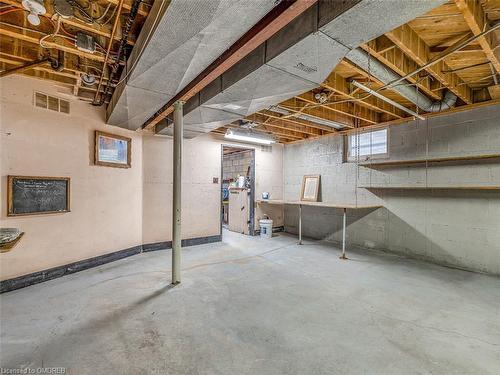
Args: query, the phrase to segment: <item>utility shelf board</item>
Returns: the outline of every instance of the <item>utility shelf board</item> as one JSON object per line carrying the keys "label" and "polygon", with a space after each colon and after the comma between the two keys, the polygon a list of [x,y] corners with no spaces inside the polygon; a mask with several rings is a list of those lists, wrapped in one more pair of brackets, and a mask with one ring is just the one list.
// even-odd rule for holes
{"label": "utility shelf board", "polygon": [[24,233],[25,232],[21,232],[19,236],[14,240],[0,245],[0,253],[4,253],[9,251],[13,249],[14,247],[20,240],[23,237]]}
{"label": "utility shelf board", "polygon": [[500,190],[500,186],[377,186],[371,185],[373,186],[358,186],[359,188],[372,189],[392,189],[397,190],[395,189],[416,190],[474,190]]}
{"label": "utility shelf board", "polygon": [[391,160],[379,162],[365,162],[359,163],[360,166],[377,168],[377,167],[405,165],[425,165],[426,163],[431,164],[450,162],[465,161],[472,161],[492,159],[500,159],[500,154],[488,154],[486,155],[472,155],[468,156],[446,157],[427,159],[428,160],[422,159],[396,160]]}
{"label": "utility shelf board", "polygon": [[302,201],[280,200],[256,200],[256,203],[261,204],[288,205],[316,206],[317,207],[341,208],[352,209],[374,209],[384,207],[381,205],[358,205],[345,203],[331,202],[318,202]]}

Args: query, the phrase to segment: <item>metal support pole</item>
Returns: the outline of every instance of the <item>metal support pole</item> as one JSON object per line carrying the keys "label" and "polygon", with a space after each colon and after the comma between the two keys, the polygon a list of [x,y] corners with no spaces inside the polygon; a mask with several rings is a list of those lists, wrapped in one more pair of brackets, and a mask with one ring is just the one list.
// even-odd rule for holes
{"label": "metal support pole", "polygon": [[172,284],[179,284],[181,280],[180,270],[181,266],[181,183],[182,161],[183,126],[183,106],[184,102],[180,101],[174,102],[174,121],[173,144],[173,204],[172,211],[173,215],[172,220]]}
{"label": "metal support pole", "polygon": [[345,208],[343,208],[343,223],[342,242],[342,257],[341,255],[340,259],[348,259],[346,256],[345,250],[346,246],[346,230],[347,214],[346,216],[347,209]]}
{"label": "metal support pole", "polygon": [[302,245],[302,206],[303,205],[299,204],[299,243],[297,244]]}

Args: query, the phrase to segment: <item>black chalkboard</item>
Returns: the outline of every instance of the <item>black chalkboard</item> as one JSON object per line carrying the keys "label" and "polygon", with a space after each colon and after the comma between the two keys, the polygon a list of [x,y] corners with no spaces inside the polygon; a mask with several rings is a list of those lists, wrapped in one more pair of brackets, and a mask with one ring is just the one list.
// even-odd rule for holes
{"label": "black chalkboard", "polygon": [[8,216],[54,213],[65,212],[69,212],[70,190],[70,178],[52,177],[12,176],[8,176]]}

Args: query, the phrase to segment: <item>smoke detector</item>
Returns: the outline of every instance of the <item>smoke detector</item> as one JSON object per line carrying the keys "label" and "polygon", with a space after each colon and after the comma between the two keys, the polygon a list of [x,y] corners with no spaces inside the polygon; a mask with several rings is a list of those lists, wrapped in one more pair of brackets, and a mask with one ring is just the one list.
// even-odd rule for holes
{"label": "smoke detector", "polygon": [[40,25],[40,20],[39,15],[42,15],[46,13],[46,9],[43,3],[43,0],[23,0],[22,2],[22,6],[31,13],[26,17],[30,24],[36,26]]}

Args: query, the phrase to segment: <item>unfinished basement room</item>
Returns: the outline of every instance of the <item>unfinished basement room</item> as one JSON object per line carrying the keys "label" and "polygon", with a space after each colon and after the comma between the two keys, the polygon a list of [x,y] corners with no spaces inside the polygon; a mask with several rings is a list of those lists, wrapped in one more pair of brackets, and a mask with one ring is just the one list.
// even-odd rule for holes
{"label": "unfinished basement room", "polygon": [[170,375],[499,375],[500,367],[500,0],[0,0],[0,374]]}

